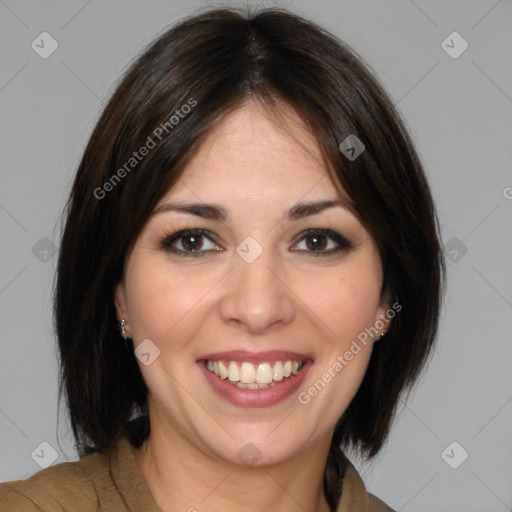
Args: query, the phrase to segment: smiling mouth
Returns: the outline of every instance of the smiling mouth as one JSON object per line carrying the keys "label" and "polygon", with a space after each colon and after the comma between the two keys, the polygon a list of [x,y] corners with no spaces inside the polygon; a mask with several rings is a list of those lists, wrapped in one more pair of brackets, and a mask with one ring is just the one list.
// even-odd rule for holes
{"label": "smiling mouth", "polygon": [[264,389],[278,385],[291,379],[300,372],[306,361],[290,360],[277,361],[271,364],[267,362],[257,364],[253,364],[249,362],[225,361],[216,361],[206,360],[206,368],[215,375],[220,378],[241,389]]}

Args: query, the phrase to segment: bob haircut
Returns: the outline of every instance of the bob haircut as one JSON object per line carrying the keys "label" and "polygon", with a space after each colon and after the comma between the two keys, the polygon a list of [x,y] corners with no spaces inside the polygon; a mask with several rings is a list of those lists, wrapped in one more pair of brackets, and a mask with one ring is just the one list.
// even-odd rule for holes
{"label": "bob haircut", "polygon": [[[209,131],[221,118],[249,100],[259,101],[276,117],[283,103],[291,107],[310,130],[318,144],[333,183],[340,183],[354,213],[377,242],[383,267],[382,296],[404,308],[395,316],[383,341],[375,344],[363,382],[335,429],[327,466],[335,464],[337,446],[352,446],[370,460],[385,443],[400,395],[414,384],[434,345],[444,286],[445,265],[440,244],[439,227],[431,195],[419,158],[392,102],[362,61],[348,46],[317,25],[282,9],[228,9],[205,10],[179,22],[155,40],[125,73],[95,126],[78,168],[66,209],[55,286],[55,323],[60,359],[59,402],[64,391],[77,451],[81,455],[106,450],[123,434],[137,447],[150,435],[147,389],[134,354],[132,339],[125,343],[119,334],[113,299],[115,286],[123,279],[125,259],[156,204],[178,180],[191,156]],[[366,148],[354,161],[343,155],[338,146],[352,133]]]}

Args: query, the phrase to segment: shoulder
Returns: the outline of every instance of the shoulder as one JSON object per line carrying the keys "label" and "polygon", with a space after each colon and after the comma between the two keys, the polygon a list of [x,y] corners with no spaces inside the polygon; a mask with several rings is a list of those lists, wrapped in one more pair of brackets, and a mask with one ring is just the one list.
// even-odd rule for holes
{"label": "shoulder", "polygon": [[367,512],[396,512],[384,502],[372,494],[367,491],[364,482],[354,466],[346,456],[342,453],[342,457],[344,468],[344,472],[342,488],[341,499],[337,512],[351,512],[355,510]]}
{"label": "shoulder", "polygon": [[381,500],[375,496],[369,493],[368,492],[369,502],[369,511],[372,512],[396,512],[391,508],[385,503]]}
{"label": "shoulder", "polygon": [[79,461],[61,463],[39,471],[27,479],[5,482],[0,484],[0,512],[7,512],[60,511],[71,511],[76,512],[98,510],[100,506],[101,492],[108,489],[112,485],[109,473],[109,464],[108,457],[100,452],[81,457]]}

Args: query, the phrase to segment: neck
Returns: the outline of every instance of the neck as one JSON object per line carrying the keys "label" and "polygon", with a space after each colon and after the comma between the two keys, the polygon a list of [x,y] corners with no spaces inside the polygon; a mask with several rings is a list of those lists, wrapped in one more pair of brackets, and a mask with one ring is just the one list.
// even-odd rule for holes
{"label": "neck", "polygon": [[249,467],[234,465],[208,455],[171,428],[165,431],[154,429],[152,424],[151,433],[147,441],[138,449],[132,448],[139,467],[155,500],[163,512],[169,512],[177,510],[196,512],[206,508],[212,512],[218,512],[233,509],[249,512],[257,511],[306,510],[312,512],[331,512],[323,490],[324,471],[331,440],[328,436],[315,446],[281,463],[259,467]]}

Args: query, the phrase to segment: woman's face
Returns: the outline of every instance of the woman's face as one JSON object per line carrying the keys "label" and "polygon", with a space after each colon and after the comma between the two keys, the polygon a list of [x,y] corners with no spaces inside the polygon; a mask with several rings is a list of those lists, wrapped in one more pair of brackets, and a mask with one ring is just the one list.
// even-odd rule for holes
{"label": "woman's face", "polygon": [[[191,160],[177,185],[165,194],[139,236],[126,262],[124,281],[116,288],[115,299],[118,316],[127,320],[127,333],[133,340],[141,371],[148,386],[152,432],[162,432],[186,441],[211,457],[238,464],[248,462],[251,456],[261,464],[283,461],[329,440],[336,422],[346,409],[363,379],[376,336],[367,336],[365,345],[358,336],[381,319],[388,305],[380,302],[382,266],[375,242],[355,216],[343,205],[308,207],[314,203],[338,201],[338,194],[322,162],[317,146],[290,109],[287,114],[294,120],[294,139],[270,120],[268,113],[251,101],[217,124]],[[179,234],[183,230],[198,230]]]}

